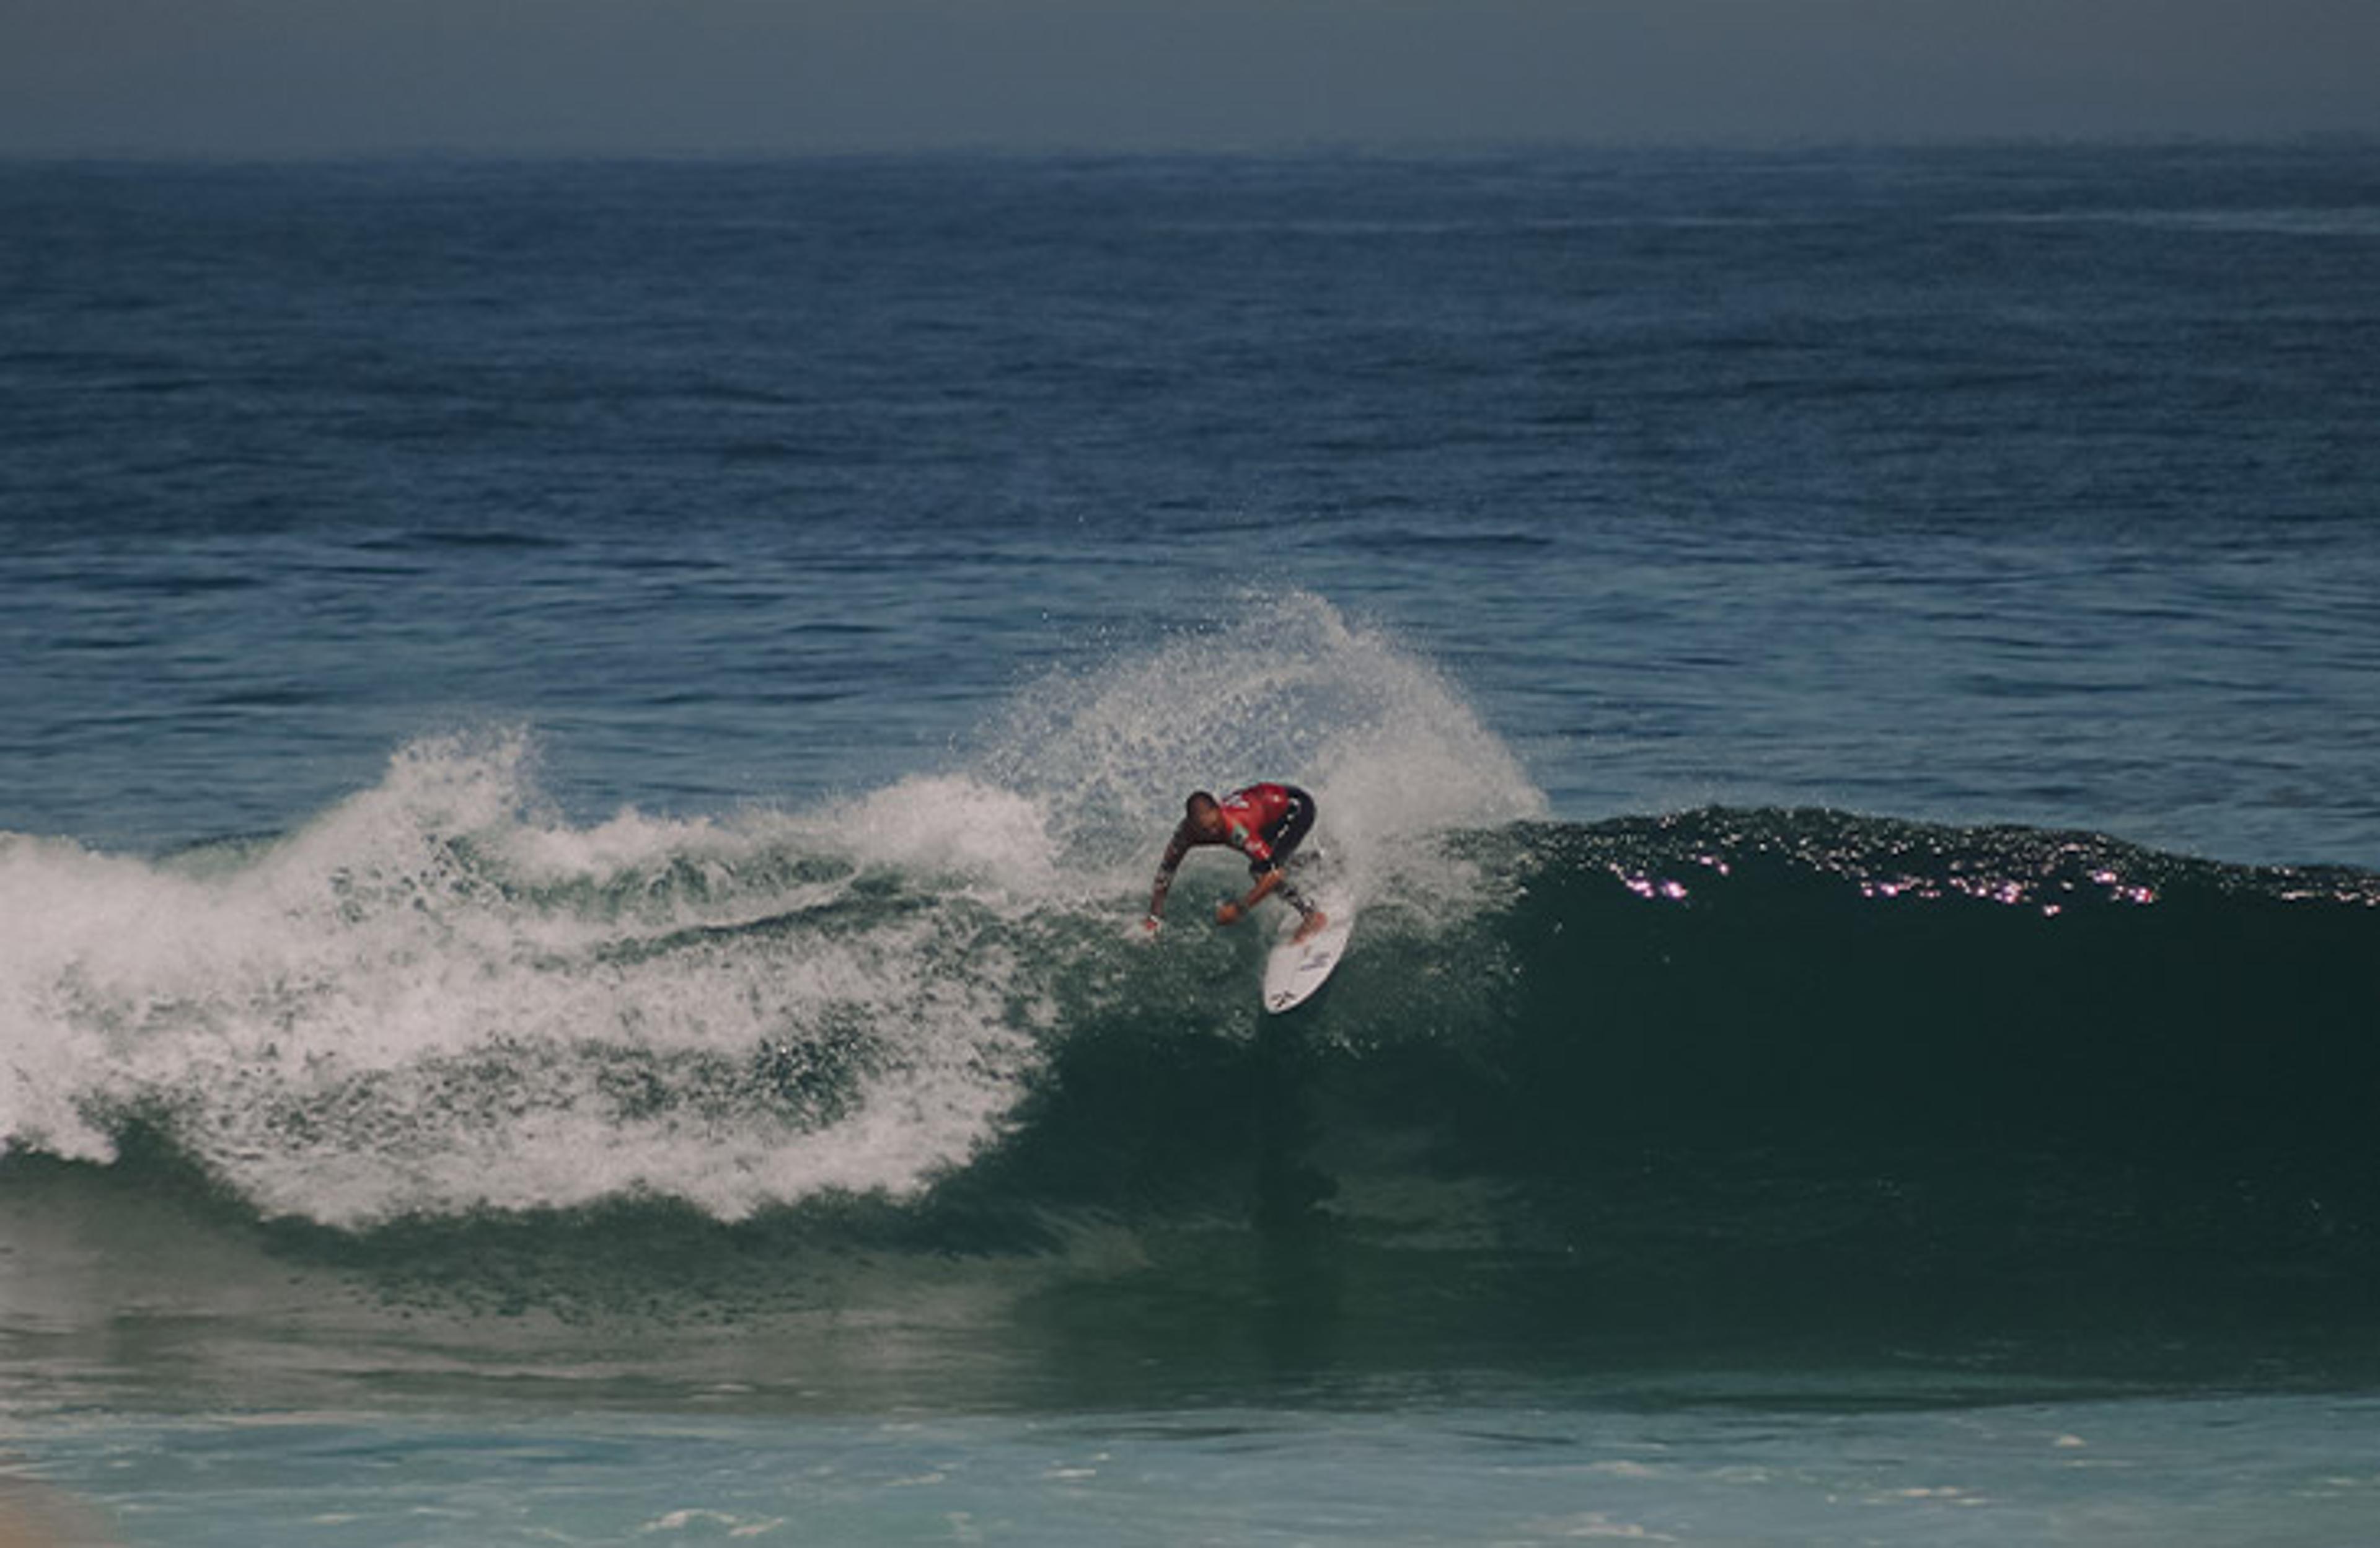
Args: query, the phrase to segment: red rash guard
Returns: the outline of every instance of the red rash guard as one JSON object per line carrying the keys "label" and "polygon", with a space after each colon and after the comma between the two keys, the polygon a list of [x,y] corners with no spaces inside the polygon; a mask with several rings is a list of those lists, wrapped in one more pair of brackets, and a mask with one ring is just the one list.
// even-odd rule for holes
{"label": "red rash guard", "polygon": [[1263,835],[1280,823],[1290,810],[1293,796],[1285,786],[1276,783],[1262,783],[1232,792],[1218,802],[1225,822],[1225,839],[1252,860],[1261,863],[1271,861],[1272,853]]}

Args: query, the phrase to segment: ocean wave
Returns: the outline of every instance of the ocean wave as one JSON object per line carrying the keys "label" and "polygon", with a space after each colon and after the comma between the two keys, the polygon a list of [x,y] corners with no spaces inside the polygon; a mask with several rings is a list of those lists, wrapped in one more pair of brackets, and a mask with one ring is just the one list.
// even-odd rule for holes
{"label": "ocean wave", "polygon": [[[405,1215],[565,1209],[618,1198],[674,1199],[726,1220],[820,1196],[1005,1193],[1010,1203],[1133,1213],[1238,1198],[1264,1082],[1293,1067],[1329,1096],[1341,1171],[1395,1173],[1582,1197],[1650,1156],[1765,1155],[1780,1169],[2301,1164],[2353,1176],[2371,1162],[2380,878],[2369,873],[2215,865],[2079,834],[1940,828],[1822,812],[1712,810],[1588,826],[1536,821],[1414,837],[1410,871],[1462,874],[1462,892],[1376,890],[1342,976],[1308,1013],[1274,1022],[1256,1010],[1257,937],[1184,922],[1154,945],[1130,939],[1131,892],[1002,889],[966,848],[906,823],[892,848],[937,851],[923,869],[825,845],[816,818],[605,825],[565,864],[562,833],[532,826],[468,844],[388,788],[422,845],[401,854],[330,836],[356,813],[236,863],[206,856],[159,866],[17,841],[0,852],[0,879],[55,904],[12,944],[11,1144],[101,1163],[136,1124],[261,1211],[352,1226]],[[964,784],[909,795],[939,812],[1000,798]],[[481,778],[508,768],[509,748],[463,759]],[[308,864],[311,844],[333,844],[342,865]]]}
{"label": "ocean wave", "polygon": [[[1342,1264],[1429,1262],[1415,1305],[1471,1293],[1489,1263],[1504,1305],[1547,1300],[1553,1326],[1753,1288],[2045,1298],[2090,1283],[2217,1286],[2231,1301],[2283,1283],[2349,1296],[2380,1263],[2379,875],[2214,864],[2082,833],[1932,825],[1828,811],[1712,810],[1562,823],[1432,668],[1322,607],[1293,605],[1102,670],[1044,679],[953,767],[816,808],[571,822],[540,793],[533,737],[502,731],[405,747],[383,780],[290,833],[135,858],[30,837],[0,838],[1,1134],[17,1205],[150,1220],[161,1198],[300,1252],[456,1285],[534,1259],[533,1298],[741,1266],[759,1300],[886,1261],[929,1265],[956,1254],[1073,1265],[1112,1284],[1160,1260],[1179,1288],[1253,1241]],[[1321,797],[1316,856],[1359,901],[1352,952],[1321,997],[1286,1018],[1257,1009],[1262,929],[1212,927],[1193,900],[1243,883],[1226,856],[1194,856],[1162,937],[1134,927],[1182,786],[1277,772],[1303,776]]]}
{"label": "ocean wave", "polygon": [[138,1258],[166,1230],[185,1262],[240,1264],[229,1297],[272,1282],[272,1262],[356,1276],[398,1304],[696,1320],[844,1313],[1062,1322],[1070,1340],[1234,1324],[1234,1308],[1361,1325],[1381,1353],[1477,1337],[1505,1357],[1646,1328],[1900,1327],[1909,1337],[1961,1319],[2168,1327],[2155,1309],[2240,1328],[2337,1326],[2361,1316],[2380,1252],[2374,1020],[2380,877],[2215,865],[2077,834],[1938,828],[1822,812],[1708,810],[1589,825],[1533,821],[1412,837],[1413,867],[1463,875],[1464,893],[1374,891],[1342,971],[1310,1007],[1273,1019],[1257,1009],[1257,937],[1184,921],[1155,944],[1128,939],[1129,891],[1004,898],[984,878],[874,864],[792,835],[808,818],[656,827],[593,872],[454,850],[419,879],[333,894],[339,951],[259,941],[287,852],[272,845],[208,884],[140,865],[12,844],[0,857],[9,886],[30,867],[149,901],[184,930],[111,962],[95,950],[35,1001],[47,1021],[8,1065],[10,1229]]}

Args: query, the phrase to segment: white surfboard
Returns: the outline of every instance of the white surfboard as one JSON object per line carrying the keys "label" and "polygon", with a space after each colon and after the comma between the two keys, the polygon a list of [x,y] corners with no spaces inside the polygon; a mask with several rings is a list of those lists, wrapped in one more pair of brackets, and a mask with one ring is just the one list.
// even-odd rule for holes
{"label": "white surfboard", "polygon": [[1315,901],[1329,921],[1322,929],[1302,943],[1292,938],[1301,918],[1293,912],[1277,944],[1268,957],[1263,986],[1263,1006],[1268,1012],[1280,1013],[1298,1006],[1318,990],[1344,954],[1356,915],[1354,903],[1344,897],[1317,897]]}

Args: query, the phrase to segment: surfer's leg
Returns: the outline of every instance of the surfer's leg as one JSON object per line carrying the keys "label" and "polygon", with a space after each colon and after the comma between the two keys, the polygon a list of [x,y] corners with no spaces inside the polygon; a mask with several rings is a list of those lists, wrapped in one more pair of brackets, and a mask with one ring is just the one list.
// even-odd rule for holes
{"label": "surfer's leg", "polygon": [[1293,940],[1303,941],[1326,926],[1329,921],[1324,912],[1308,900],[1289,882],[1285,872],[1278,872],[1278,878],[1273,885],[1271,895],[1280,897],[1296,910],[1301,916],[1301,922],[1292,937]]}
{"label": "surfer's leg", "polygon": [[1303,916],[1311,918],[1315,912],[1314,905],[1296,890],[1284,874],[1275,885],[1272,893],[1291,904]]}
{"label": "surfer's leg", "polygon": [[1289,806],[1278,822],[1264,835],[1271,855],[1269,862],[1251,865],[1251,875],[1260,875],[1268,868],[1279,874],[1272,891],[1296,909],[1303,920],[1293,938],[1302,939],[1322,927],[1328,919],[1289,882],[1287,868],[1315,821],[1315,804],[1310,794],[1291,786]]}
{"label": "surfer's leg", "polygon": [[1319,908],[1313,905],[1301,897],[1293,895],[1290,900],[1300,911],[1303,919],[1292,936],[1293,941],[1303,942],[1326,927],[1330,922],[1327,914]]}

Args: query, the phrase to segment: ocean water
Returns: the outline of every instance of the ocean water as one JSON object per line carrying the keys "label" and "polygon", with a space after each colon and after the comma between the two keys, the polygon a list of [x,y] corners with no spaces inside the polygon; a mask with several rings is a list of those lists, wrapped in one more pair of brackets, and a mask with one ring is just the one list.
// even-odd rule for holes
{"label": "ocean water", "polygon": [[[735,163],[0,164],[0,1539],[176,1545],[957,1542],[2351,1544],[2380,1522],[2380,155],[2325,144],[1193,159],[930,158]],[[1233,867],[1194,857],[1156,940],[1134,928],[1182,794],[1274,777],[1318,793],[1317,865],[1361,901],[1350,957],[1311,1007],[1264,1018],[1255,986],[1272,920],[1214,927]]]}

